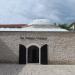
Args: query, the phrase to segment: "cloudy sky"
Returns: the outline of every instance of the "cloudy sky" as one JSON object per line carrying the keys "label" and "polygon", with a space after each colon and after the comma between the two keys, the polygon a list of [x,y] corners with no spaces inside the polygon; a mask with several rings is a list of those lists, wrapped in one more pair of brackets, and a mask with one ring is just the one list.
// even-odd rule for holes
{"label": "cloudy sky", "polygon": [[67,22],[71,22],[75,21],[75,0],[0,0],[0,24],[5,23],[30,23],[32,20],[37,19],[49,19],[51,23],[52,21],[52,23],[55,22],[59,23],[63,22],[61,23]]}

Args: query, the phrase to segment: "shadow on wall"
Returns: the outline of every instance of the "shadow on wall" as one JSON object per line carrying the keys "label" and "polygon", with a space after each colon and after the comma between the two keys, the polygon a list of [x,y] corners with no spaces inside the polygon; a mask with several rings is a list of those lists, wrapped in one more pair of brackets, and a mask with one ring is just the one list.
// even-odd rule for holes
{"label": "shadow on wall", "polygon": [[4,43],[0,38],[0,63],[17,63],[18,56],[15,56],[17,55],[13,52],[14,51],[10,49],[6,44],[7,43]]}

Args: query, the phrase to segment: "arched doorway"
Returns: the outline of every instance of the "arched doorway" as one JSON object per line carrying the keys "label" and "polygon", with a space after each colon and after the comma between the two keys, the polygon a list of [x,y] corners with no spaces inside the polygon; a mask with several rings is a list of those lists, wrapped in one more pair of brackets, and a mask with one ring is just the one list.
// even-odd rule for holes
{"label": "arched doorway", "polygon": [[34,46],[30,46],[28,49],[28,63],[39,63],[39,48],[38,47],[33,45]]}

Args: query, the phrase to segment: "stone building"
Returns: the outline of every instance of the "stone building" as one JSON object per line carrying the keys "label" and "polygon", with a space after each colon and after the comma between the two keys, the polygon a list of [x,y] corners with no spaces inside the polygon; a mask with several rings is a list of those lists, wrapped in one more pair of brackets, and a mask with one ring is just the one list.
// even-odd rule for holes
{"label": "stone building", "polygon": [[18,28],[18,24],[16,29],[16,27],[12,25],[13,28],[12,29],[9,25],[9,28],[8,28],[4,26],[0,27],[0,63],[11,63],[26,64],[30,63],[47,64],[75,64],[75,34],[74,32],[70,32],[66,30],[59,28],[58,26],[52,25],[47,21],[41,20],[35,20],[27,26],[27,25],[24,26],[23,24],[21,27],[21,24]]}

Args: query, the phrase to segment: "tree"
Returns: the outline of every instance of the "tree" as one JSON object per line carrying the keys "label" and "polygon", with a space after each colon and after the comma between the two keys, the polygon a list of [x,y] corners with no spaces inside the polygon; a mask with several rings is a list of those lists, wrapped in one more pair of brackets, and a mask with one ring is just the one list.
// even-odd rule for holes
{"label": "tree", "polygon": [[65,29],[70,30],[70,26],[67,24],[59,24],[58,26],[61,28]]}

